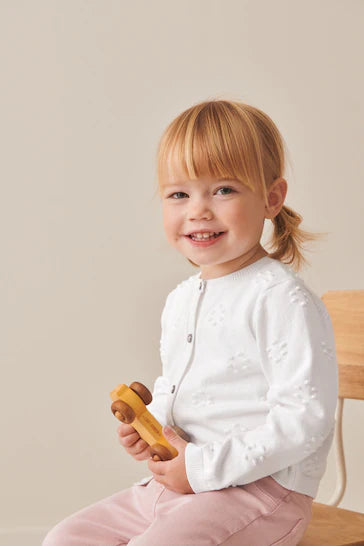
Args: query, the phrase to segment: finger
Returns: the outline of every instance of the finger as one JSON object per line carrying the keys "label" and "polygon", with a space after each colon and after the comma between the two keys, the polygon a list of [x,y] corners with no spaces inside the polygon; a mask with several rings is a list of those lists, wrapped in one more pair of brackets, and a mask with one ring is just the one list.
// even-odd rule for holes
{"label": "finger", "polygon": [[175,425],[171,427],[181,438],[188,442],[190,442],[190,438],[188,434],[182,429],[176,425]]}
{"label": "finger", "polygon": [[137,432],[133,432],[133,433],[126,436],[119,437],[120,443],[125,447],[131,447],[135,444],[137,443],[140,438],[139,434]]}
{"label": "finger", "polygon": [[148,460],[148,467],[151,471],[152,473],[157,475],[160,476],[164,476],[165,474],[165,464],[164,462],[154,461],[152,458]]}
{"label": "finger", "polygon": [[131,426],[131,425],[123,423],[122,423],[118,426],[117,431],[120,436],[125,436],[130,434],[135,431],[134,427]]}
{"label": "finger", "polygon": [[138,455],[145,451],[149,446],[143,439],[139,439],[133,446],[132,449],[134,454],[137,455]]}
{"label": "finger", "polygon": [[146,460],[150,457],[150,452],[149,445],[145,450],[137,455],[133,455],[134,459],[139,461]]}

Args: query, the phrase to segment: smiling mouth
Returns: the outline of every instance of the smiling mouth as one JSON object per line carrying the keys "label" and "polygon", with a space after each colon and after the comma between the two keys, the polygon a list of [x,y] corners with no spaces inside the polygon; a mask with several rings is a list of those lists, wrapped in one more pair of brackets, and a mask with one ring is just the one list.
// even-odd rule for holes
{"label": "smiling mouth", "polygon": [[206,237],[202,237],[196,238],[193,234],[183,236],[189,241],[190,245],[194,247],[207,248],[216,244],[223,238],[226,233],[227,232],[217,232],[219,233],[214,233],[213,235]]}
{"label": "smiling mouth", "polygon": [[215,232],[217,233],[213,233],[213,235],[209,235],[203,234],[204,235],[197,236],[194,234],[192,234],[186,236],[195,241],[208,241],[214,239],[215,239],[225,232]]}

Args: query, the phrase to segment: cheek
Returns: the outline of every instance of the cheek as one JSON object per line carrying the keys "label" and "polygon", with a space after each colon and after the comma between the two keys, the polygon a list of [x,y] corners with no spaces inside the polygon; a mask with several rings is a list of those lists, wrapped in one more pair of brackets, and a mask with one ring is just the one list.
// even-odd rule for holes
{"label": "cheek", "polygon": [[176,214],[172,211],[168,209],[164,209],[163,212],[163,224],[165,232],[169,237],[174,235],[176,231],[178,231],[177,227],[178,225],[178,218]]}
{"label": "cheek", "polygon": [[236,207],[229,211],[229,222],[238,228],[246,228],[251,222],[253,216],[251,210],[247,207]]}
{"label": "cheek", "polygon": [[263,209],[255,204],[251,204],[251,206],[238,207],[235,209],[230,211],[230,220],[232,225],[236,226],[237,231],[241,231],[245,233],[245,234],[249,232],[252,234],[256,234],[260,232],[264,224],[264,207]]}

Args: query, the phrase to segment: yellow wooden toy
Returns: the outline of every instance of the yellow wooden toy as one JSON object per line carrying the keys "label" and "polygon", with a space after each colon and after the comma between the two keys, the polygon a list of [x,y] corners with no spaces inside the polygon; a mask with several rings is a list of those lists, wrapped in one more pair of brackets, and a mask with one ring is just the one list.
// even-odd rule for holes
{"label": "yellow wooden toy", "polygon": [[147,442],[151,449],[151,453],[154,460],[169,460],[177,456],[178,452],[166,439],[162,433],[162,426],[154,416],[148,411],[146,407],[152,400],[152,395],[148,389],[142,384],[138,382],[132,382],[129,387],[123,383],[119,385],[109,394],[112,400],[111,409],[116,418],[123,422],[131,425],[139,434],[142,439]]}

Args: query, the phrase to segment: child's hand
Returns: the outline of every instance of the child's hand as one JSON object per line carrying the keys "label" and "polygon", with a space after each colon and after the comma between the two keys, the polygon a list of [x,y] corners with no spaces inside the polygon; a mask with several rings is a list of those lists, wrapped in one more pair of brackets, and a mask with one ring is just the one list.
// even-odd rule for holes
{"label": "child's hand", "polygon": [[119,438],[119,442],[131,456],[138,461],[145,460],[151,457],[151,454],[149,446],[140,436],[138,432],[129,424],[121,423],[117,430]]}
{"label": "child's hand", "polygon": [[148,466],[152,473],[155,480],[163,485],[167,488],[182,494],[194,493],[187,478],[185,463],[185,450],[188,442],[183,439],[170,427],[163,427],[163,434],[170,444],[171,444],[177,449],[178,453],[177,457],[167,461],[155,461],[151,458],[148,462]]}

